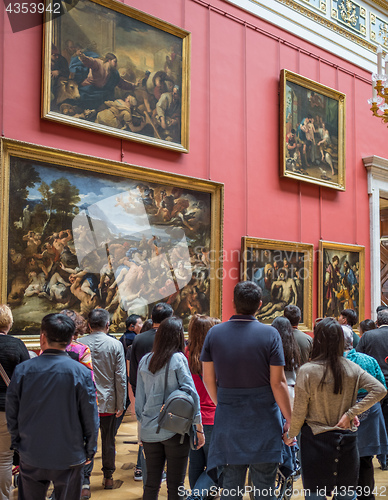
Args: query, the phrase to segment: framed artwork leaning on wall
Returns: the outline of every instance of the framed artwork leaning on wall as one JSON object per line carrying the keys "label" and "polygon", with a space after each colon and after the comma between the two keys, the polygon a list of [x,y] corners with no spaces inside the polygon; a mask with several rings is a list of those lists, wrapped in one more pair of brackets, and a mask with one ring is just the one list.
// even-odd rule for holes
{"label": "framed artwork leaning on wall", "polygon": [[341,310],[346,309],[352,309],[357,312],[359,322],[364,319],[364,308],[365,304],[364,300],[365,278],[365,247],[363,246],[329,242],[320,240],[319,245],[318,314],[321,317],[339,317]]}
{"label": "framed artwork leaning on wall", "polygon": [[313,245],[307,244],[247,237],[242,237],[240,267],[240,279],[253,281],[260,286],[263,292],[262,305],[256,316],[259,321],[269,324],[277,317],[283,315],[284,308],[290,304],[296,305],[301,309],[302,315],[300,329],[311,330],[312,326],[312,293]]}
{"label": "framed artwork leaning on wall", "polygon": [[46,10],[44,27],[42,101],[42,117],[65,124],[173,150],[188,153],[189,142],[190,33],[114,0],[79,0],[70,4],[61,3],[63,12],[60,16]]}
{"label": "framed artwork leaning on wall", "polygon": [[106,308],[111,314],[111,332],[120,331],[129,312],[149,317],[154,304],[161,301],[169,302],[187,329],[189,318],[196,313],[221,317],[221,282],[217,277],[222,264],[221,259],[223,203],[223,184],[178,175],[8,140],[2,140],[2,206],[1,229],[2,247],[0,273],[1,279],[1,302],[11,305],[14,317],[13,335],[33,335],[38,333],[41,320],[45,314],[67,308],[73,309],[85,316],[96,306]]}
{"label": "framed artwork leaning on wall", "polygon": [[308,79],[302,76],[283,69],[280,76],[280,168],[280,176],[291,178],[320,185],[339,190],[345,190],[345,94]]}

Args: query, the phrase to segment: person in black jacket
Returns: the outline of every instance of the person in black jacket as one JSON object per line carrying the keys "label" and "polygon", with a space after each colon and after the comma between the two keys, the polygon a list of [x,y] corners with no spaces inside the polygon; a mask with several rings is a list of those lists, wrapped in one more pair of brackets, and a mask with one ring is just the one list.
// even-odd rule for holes
{"label": "person in black jacket", "polygon": [[[7,429],[5,410],[5,401],[8,382],[7,378],[11,378],[15,368],[18,364],[29,359],[29,354],[26,347],[22,341],[10,335],[7,335],[13,323],[12,313],[10,309],[7,305],[0,305],[0,360],[3,370],[0,369],[3,374],[0,378],[0,499],[8,499],[10,492],[12,481],[13,452],[10,448],[11,444],[11,437]],[[3,380],[3,376],[7,381]]]}
{"label": "person in black jacket", "polygon": [[49,314],[43,318],[41,326],[40,342],[43,353],[39,356],[16,366],[6,395],[6,413],[7,423],[11,436],[11,446],[20,454],[20,471],[18,489],[19,500],[44,500],[51,480],[54,484],[56,500],[80,500],[84,465],[90,463],[96,451],[99,425],[95,389],[90,370],[70,357],[65,350],[67,345],[71,342],[75,327],[74,323],[69,317],[62,314]]}

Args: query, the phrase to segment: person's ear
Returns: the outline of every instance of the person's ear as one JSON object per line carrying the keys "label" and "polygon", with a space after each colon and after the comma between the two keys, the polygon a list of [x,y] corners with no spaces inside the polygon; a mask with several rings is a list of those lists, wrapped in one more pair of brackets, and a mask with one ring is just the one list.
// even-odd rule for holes
{"label": "person's ear", "polygon": [[262,301],[261,299],[257,310],[258,311],[259,311],[262,305]]}

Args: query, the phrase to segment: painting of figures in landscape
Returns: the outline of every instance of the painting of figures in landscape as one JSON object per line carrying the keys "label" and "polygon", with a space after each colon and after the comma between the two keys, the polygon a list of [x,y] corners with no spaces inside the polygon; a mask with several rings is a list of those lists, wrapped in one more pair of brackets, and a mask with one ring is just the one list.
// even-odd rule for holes
{"label": "painting of figures in landscape", "polygon": [[302,314],[301,325],[307,328],[311,328],[311,293],[313,246],[310,245],[242,237],[242,246],[241,279],[255,282],[262,290],[263,294],[261,307],[256,315],[257,319],[265,323],[271,323],[277,317],[283,315],[284,308],[288,305],[297,305],[301,310]]}
{"label": "painting of figures in landscape", "polygon": [[320,241],[320,250],[319,293],[318,314],[322,317],[334,317],[338,318],[343,309],[351,309],[356,311],[360,322],[364,317],[364,286],[365,248],[361,246],[356,246]]}
{"label": "painting of figures in landscape", "polygon": [[281,82],[282,105],[281,110],[281,175],[338,189],[345,190],[344,142],[345,138],[344,128],[345,95],[336,91],[288,71],[282,69]]}
{"label": "painting of figures in landscape", "polygon": [[[181,187],[180,183],[165,185],[153,181],[150,173],[141,181],[123,177],[70,168],[11,156],[9,177],[8,244],[7,301],[12,307],[14,318],[13,334],[38,333],[41,319],[45,314],[67,308],[75,309],[85,316],[95,307],[104,307],[112,314],[111,331],[121,330],[128,313],[137,313],[147,319],[154,304],[161,301],[170,303],[177,315],[183,319],[185,328],[192,314],[220,314],[211,303],[214,283],[211,279],[211,266],[219,263],[209,261],[212,228],[211,213],[212,196],[219,196],[220,187],[206,192]],[[221,235],[219,220],[216,234]]]}
{"label": "painting of figures in landscape", "polygon": [[45,49],[43,117],[82,127],[180,151],[188,151],[188,141],[189,33],[117,2],[79,0],[65,13],[45,24]]}

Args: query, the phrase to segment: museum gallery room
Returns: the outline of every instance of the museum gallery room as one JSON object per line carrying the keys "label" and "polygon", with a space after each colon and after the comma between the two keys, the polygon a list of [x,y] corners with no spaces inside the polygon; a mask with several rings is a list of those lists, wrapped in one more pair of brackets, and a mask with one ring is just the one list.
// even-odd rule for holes
{"label": "museum gallery room", "polygon": [[[354,309],[358,323],[367,318],[376,319],[376,307],[388,304],[388,32],[388,0],[165,0],[73,0],[19,3],[7,0],[0,11],[1,233],[1,303],[10,306],[14,322],[9,334],[20,338],[31,352],[40,353],[39,328],[44,315],[70,308],[85,317],[98,306],[110,312],[110,334],[119,338],[124,333],[126,316],[135,313],[147,320],[155,303],[167,302],[182,321],[185,333],[194,314],[208,315],[226,322],[233,314],[233,290],[238,281],[251,280],[263,289],[262,305],[255,317],[269,326],[290,303],[301,309],[300,329],[312,336],[316,318],[338,317],[342,309]],[[138,445],[133,399],[117,435],[116,467],[113,490],[106,492],[101,484],[101,452],[99,444],[91,480],[93,499],[142,498],[143,483],[134,479]],[[388,474],[375,463],[376,497],[387,495]],[[17,499],[17,473],[10,498]],[[329,278],[331,270],[336,270],[335,288]],[[160,495],[167,499],[166,486],[163,482]],[[302,488],[300,478],[293,485]]]}

